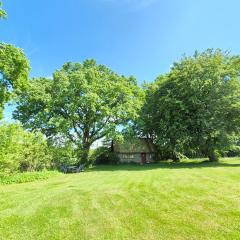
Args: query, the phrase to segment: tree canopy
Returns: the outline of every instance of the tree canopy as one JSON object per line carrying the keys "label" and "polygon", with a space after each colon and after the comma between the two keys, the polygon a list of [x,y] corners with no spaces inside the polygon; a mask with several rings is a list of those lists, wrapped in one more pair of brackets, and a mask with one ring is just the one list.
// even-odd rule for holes
{"label": "tree canopy", "polygon": [[0,20],[2,18],[6,18],[7,16],[6,11],[2,9],[2,3],[0,0]]}
{"label": "tree canopy", "polygon": [[[25,55],[22,50],[10,44],[0,43],[0,119],[2,119],[2,115],[5,103],[9,101],[14,94],[25,89],[27,84],[30,67],[29,63]],[[6,18],[6,12],[2,8],[2,3],[0,0],[0,18]]]}
{"label": "tree canopy", "polygon": [[219,50],[208,50],[202,53],[196,52],[193,57],[185,57],[179,62],[174,64],[169,74],[158,77],[155,83],[148,86],[146,90],[146,102],[142,110],[141,116],[138,125],[141,133],[152,137],[157,144],[162,148],[168,149],[171,153],[172,157],[177,159],[179,154],[184,153],[185,149],[191,149],[202,153],[211,160],[217,160],[216,150],[223,150],[240,130],[240,57],[236,56],[232,56]]}
{"label": "tree canopy", "polygon": [[93,142],[115,132],[117,126],[127,124],[129,120],[136,118],[142,103],[142,91],[138,86],[135,78],[120,76],[108,68],[102,65],[97,65],[94,60],[87,60],[82,63],[73,63],[69,62],[64,64],[62,68],[53,74],[53,79],[40,78],[30,81],[30,86],[28,91],[23,93],[19,101],[14,117],[22,122],[23,126],[31,130],[37,129],[40,130],[49,137],[56,137],[65,138],[71,141],[81,150],[79,158],[82,161],[86,161],[88,156],[89,149]]}
{"label": "tree canopy", "polygon": [[13,96],[13,93],[18,93],[26,88],[28,80],[28,75],[30,68],[29,63],[25,55],[22,50],[11,45],[3,43],[0,43],[0,118],[2,117],[2,113],[5,103],[10,100],[11,96]]}

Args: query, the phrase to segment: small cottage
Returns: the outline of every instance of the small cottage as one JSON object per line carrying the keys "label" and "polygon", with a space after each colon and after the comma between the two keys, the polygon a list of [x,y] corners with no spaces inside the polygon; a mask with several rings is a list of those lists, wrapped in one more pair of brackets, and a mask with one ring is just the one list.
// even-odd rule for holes
{"label": "small cottage", "polygon": [[127,140],[126,140],[122,142],[112,142],[112,151],[116,153],[119,157],[120,158],[120,162],[125,163],[132,163],[130,162],[143,164],[147,163],[154,162],[154,158],[156,154],[156,150],[155,146],[150,139],[144,138],[139,138],[141,139]]}

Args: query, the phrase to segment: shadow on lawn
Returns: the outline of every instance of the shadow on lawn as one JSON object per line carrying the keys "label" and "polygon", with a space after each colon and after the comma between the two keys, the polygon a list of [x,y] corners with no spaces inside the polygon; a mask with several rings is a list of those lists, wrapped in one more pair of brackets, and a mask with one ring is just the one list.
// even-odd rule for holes
{"label": "shadow on lawn", "polygon": [[208,168],[229,167],[240,167],[240,163],[236,163],[216,162],[201,161],[191,162],[182,162],[176,163],[165,161],[167,162],[163,162],[152,164],[148,164],[143,166],[136,164],[130,164],[110,165],[100,165],[96,166],[89,170],[90,171],[141,171],[159,169],[159,168],[166,169],[182,169],[187,168],[185,169],[200,168]]}

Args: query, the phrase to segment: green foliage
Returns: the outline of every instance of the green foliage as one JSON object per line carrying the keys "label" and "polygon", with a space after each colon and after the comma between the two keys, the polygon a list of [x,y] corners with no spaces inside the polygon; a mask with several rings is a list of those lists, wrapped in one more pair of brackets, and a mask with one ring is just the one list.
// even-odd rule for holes
{"label": "green foliage", "polygon": [[142,103],[142,91],[138,86],[135,78],[131,77],[127,78],[123,76],[118,75],[103,65],[97,65],[94,60],[87,60],[82,63],[66,63],[62,68],[53,74],[53,80],[41,78],[31,80],[28,92],[24,92],[19,100],[17,110],[14,115],[15,118],[21,121],[24,127],[32,130],[37,129],[41,131],[49,137],[60,136],[68,141],[71,141],[79,151],[78,156],[79,160],[87,163],[90,146],[97,140],[109,135],[114,134],[117,126],[126,124],[132,119],[136,118]]}
{"label": "green foliage", "polygon": [[47,143],[42,134],[38,133],[39,132],[32,133],[25,131],[20,125],[14,124],[0,126],[0,140],[1,138],[0,147],[0,172],[7,174],[16,172],[21,171],[30,171],[41,170],[50,167],[52,159],[48,148]]}
{"label": "green foliage", "polygon": [[90,151],[89,162],[90,160],[91,164],[94,164],[95,163],[97,158],[101,155],[106,153],[109,152],[109,148],[102,146],[103,147],[99,147]]}
{"label": "green foliage", "polygon": [[100,164],[109,164],[114,165],[119,163],[120,161],[120,159],[115,153],[111,152],[109,148],[105,147],[100,147],[96,149],[95,149],[91,155],[90,158],[92,163],[95,164],[99,165]]}
{"label": "green foliage", "polygon": [[232,136],[240,131],[240,83],[239,79],[240,73],[240,57],[236,56],[231,56],[218,50],[208,50],[202,53],[197,53],[192,57],[185,57],[180,62],[175,63],[169,74],[159,77],[154,84],[150,84],[146,89],[146,103],[142,110],[141,117],[138,123],[138,128],[140,133],[150,136],[158,145],[171,153],[173,159],[178,159],[177,154],[184,153],[192,149],[196,152],[202,153],[213,161],[218,159],[217,154],[219,150],[227,149],[231,144]]}
{"label": "green foliage", "polygon": [[31,182],[39,180],[45,180],[49,178],[50,177],[60,174],[59,172],[55,171],[42,171],[40,172],[31,172],[17,173],[12,175],[8,175],[0,174],[0,184],[5,184],[22,183]]}
{"label": "green foliage", "polygon": [[56,146],[52,144],[50,146],[51,151],[53,160],[52,159],[52,163],[54,167],[60,169],[62,166],[67,165],[65,166],[75,165],[78,163],[77,152],[72,143],[71,142],[67,142],[60,146]]}
{"label": "green foliage", "polygon": [[6,11],[2,9],[2,3],[0,0],[0,20],[1,18],[5,19],[7,16],[6,12],[4,12]]}
{"label": "green foliage", "polygon": [[226,152],[226,156],[229,157],[239,157],[240,155],[240,146],[233,146]]}
{"label": "green foliage", "polygon": [[[30,67],[29,63],[25,55],[21,49],[17,48],[10,44],[0,43],[0,121],[2,117],[4,106],[4,104],[21,91],[26,89]],[[8,17],[6,13],[2,8],[2,1],[0,1],[0,19]]]}
{"label": "green foliage", "polygon": [[116,154],[112,152],[107,152],[109,153],[104,153],[100,155],[96,158],[95,164],[99,165],[100,164],[107,164],[114,165],[119,164],[120,160],[120,159]]}
{"label": "green foliage", "polygon": [[2,113],[5,103],[11,99],[15,94],[19,94],[21,91],[26,90],[28,79],[28,75],[30,68],[29,63],[24,54],[22,50],[13,46],[8,44],[0,43],[0,120],[2,117]]}

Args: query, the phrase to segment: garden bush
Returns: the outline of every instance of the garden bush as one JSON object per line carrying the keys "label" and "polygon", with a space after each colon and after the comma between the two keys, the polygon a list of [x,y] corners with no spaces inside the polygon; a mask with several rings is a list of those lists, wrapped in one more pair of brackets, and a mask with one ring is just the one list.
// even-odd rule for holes
{"label": "garden bush", "polygon": [[53,167],[59,169],[63,166],[75,165],[78,163],[77,152],[75,148],[73,147],[71,143],[67,142],[59,146],[57,146],[52,143],[51,142],[50,147],[52,155],[53,160],[52,158]]}
{"label": "garden bush", "polygon": [[31,182],[39,180],[44,180],[49,178],[50,177],[60,174],[59,172],[55,171],[43,171],[39,172],[31,172],[17,173],[9,175],[0,174],[0,184],[9,184],[20,183]]}
{"label": "garden bush", "polygon": [[49,168],[51,167],[52,157],[48,147],[47,142],[44,137],[41,133],[37,132],[32,133],[24,130],[19,124],[2,124],[0,127],[0,172],[5,174],[9,174],[21,171],[37,171]]}
{"label": "garden bush", "polygon": [[240,146],[236,145],[233,146],[228,150],[224,156],[229,157],[239,157],[240,155]]}
{"label": "garden bush", "polygon": [[90,158],[92,163],[99,164],[113,164],[111,165],[118,164],[120,162],[120,158],[113,152],[111,152],[109,148],[105,147],[99,147],[93,152]]}

